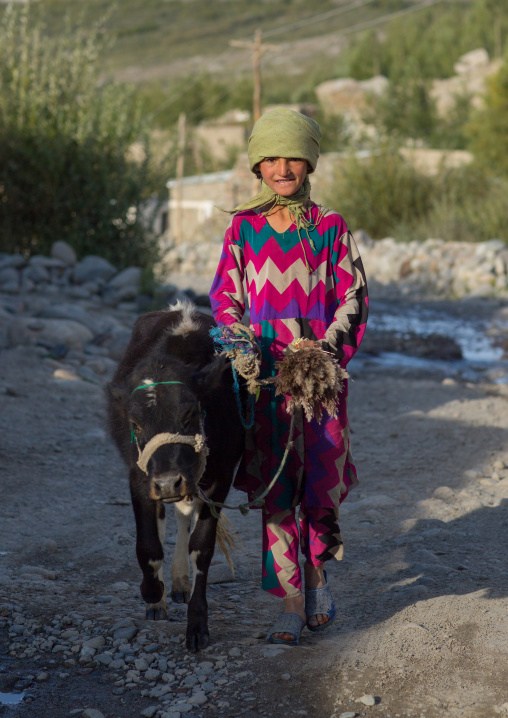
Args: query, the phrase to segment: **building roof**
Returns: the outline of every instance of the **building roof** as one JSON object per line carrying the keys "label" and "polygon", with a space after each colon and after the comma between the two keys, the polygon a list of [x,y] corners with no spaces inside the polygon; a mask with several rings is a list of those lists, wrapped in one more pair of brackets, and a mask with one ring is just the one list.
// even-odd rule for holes
{"label": "building roof", "polygon": [[[234,169],[224,171],[184,177],[181,181],[182,185],[208,184],[230,180],[233,177]],[[169,189],[172,189],[178,186],[178,180],[172,179],[167,182],[165,186]]]}

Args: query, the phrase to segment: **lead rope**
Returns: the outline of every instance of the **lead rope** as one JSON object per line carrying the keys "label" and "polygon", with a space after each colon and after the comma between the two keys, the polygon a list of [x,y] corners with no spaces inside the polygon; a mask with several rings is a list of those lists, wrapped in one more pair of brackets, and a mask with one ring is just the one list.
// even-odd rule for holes
{"label": "lead rope", "polygon": [[212,516],[218,520],[219,514],[216,508],[224,508],[234,510],[239,510],[243,515],[247,515],[252,506],[258,508],[262,506],[265,498],[277,481],[286,463],[290,451],[293,447],[293,438],[295,426],[295,412],[291,417],[288,440],[282,460],[276,473],[268,485],[259,496],[245,504],[234,506],[229,505],[209,499],[205,492],[198,486],[203,501],[209,506]]}
{"label": "lead rope", "polygon": [[[261,351],[254,333],[250,328],[239,322],[234,322],[231,326],[213,327],[209,332],[213,341],[216,352],[225,354],[230,359],[233,377],[233,389],[242,425],[245,429],[253,428],[255,413],[255,396],[258,390],[261,361]],[[248,394],[247,401],[247,408],[244,414],[240,397],[240,388],[238,380],[238,373],[245,381]]]}

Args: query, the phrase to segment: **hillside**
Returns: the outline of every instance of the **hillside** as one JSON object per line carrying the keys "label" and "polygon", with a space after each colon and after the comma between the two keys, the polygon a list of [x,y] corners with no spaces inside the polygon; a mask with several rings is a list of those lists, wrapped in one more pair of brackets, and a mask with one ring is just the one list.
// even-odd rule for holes
{"label": "hillside", "polygon": [[[336,55],[343,45],[341,35],[371,22],[383,24],[391,14],[428,4],[417,0],[310,0],[304,3],[300,0],[272,0],[254,4],[248,0],[144,0],[124,0],[116,4],[102,0],[90,0],[86,3],[69,0],[40,0],[31,11],[44,14],[50,34],[58,34],[64,30],[66,15],[70,15],[73,24],[79,21],[85,28],[100,20],[108,13],[106,25],[116,39],[105,60],[104,70],[120,79],[134,81],[182,76],[201,71],[221,74],[225,71],[239,73],[251,67],[249,51],[230,49],[230,39],[248,39],[260,27],[267,42],[280,45],[280,52],[267,54],[267,64],[289,72],[302,71],[327,56]],[[328,73],[337,69],[327,61]]]}

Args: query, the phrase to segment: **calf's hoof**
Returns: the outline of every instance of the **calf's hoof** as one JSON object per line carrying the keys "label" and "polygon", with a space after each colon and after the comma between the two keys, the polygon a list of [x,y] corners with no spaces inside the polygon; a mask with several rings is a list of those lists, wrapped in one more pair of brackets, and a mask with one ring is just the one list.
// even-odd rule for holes
{"label": "calf's hoof", "polygon": [[204,631],[200,630],[195,631],[188,628],[186,638],[186,647],[190,652],[195,653],[205,648],[209,645],[209,635],[208,630]]}
{"label": "calf's hoof", "polygon": [[165,605],[155,604],[148,604],[146,607],[146,620],[151,620],[158,621],[167,619],[167,611]]}
{"label": "calf's hoof", "polygon": [[190,597],[190,591],[184,590],[172,590],[171,594],[171,598],[174,603],[189,603]]}

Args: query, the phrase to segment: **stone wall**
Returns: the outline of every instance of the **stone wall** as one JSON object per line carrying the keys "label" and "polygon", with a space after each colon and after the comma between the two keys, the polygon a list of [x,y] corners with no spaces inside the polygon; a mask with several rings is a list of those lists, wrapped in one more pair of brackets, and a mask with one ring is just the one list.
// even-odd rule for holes
{"label": "stone wall", "polygon": [[447,242],[441,239],[428,239],[423,242],[398,243],[392,238],[374,241],[361,231],[355,234],[365,267],[368,279],[381,287],[394,288],[403,293],[415,293],[421,295],[448,298],[503,296],[508,295],[508,248],[502,240],[495,239],[475,244],[463,242]]}
{"label": "stone wall", "polygon": [[[402,243],[390,238],[374,241],[364,232],[360,230],[355,235],[366,270],[369,282],[380,290],[401,293],[411,293],[420,296],[450,298],[500,296],[508,296],[508,248],[502,240],[495,239],[480,243],[450,242],[440,239],[429,239],[423,242]],[[221,254],[222,238],[218,236],[215,241],[186,243],[173,250],[171,256],[172,265],[161,276],[169,281],[172,275],[213,277]]]}

